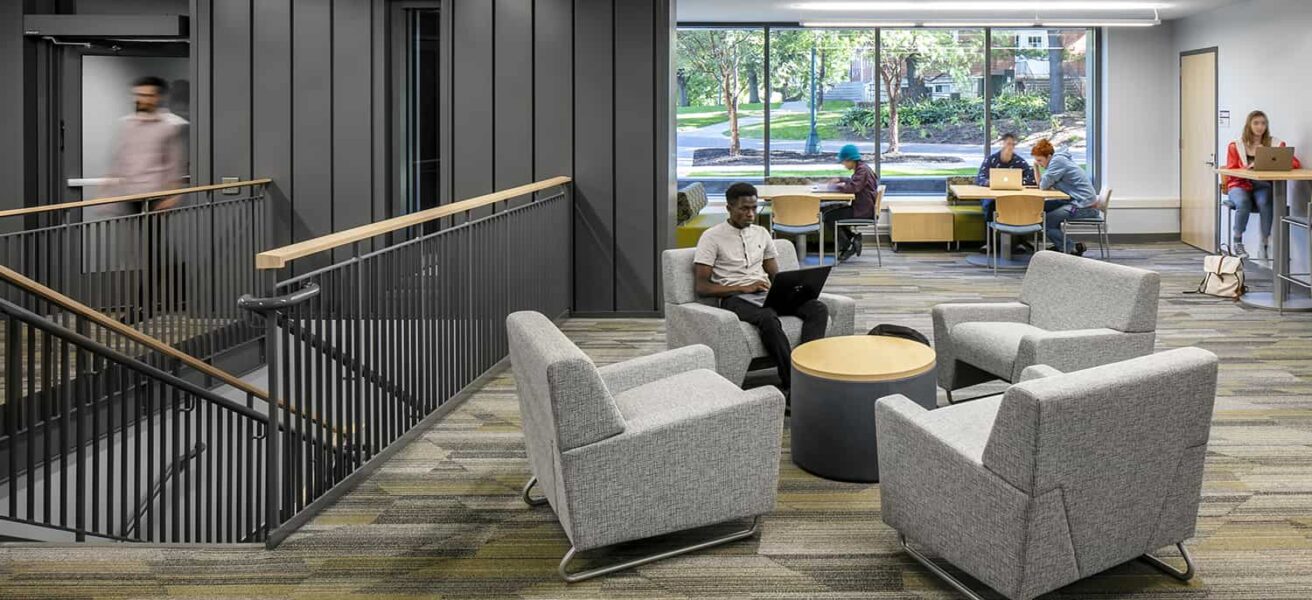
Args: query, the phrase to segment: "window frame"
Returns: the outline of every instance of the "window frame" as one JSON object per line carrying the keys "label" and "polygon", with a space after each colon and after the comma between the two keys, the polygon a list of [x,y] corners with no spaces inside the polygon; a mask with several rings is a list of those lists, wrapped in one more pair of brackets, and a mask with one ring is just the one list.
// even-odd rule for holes
{"label": "window frame", "polygon": [[[963,28],[982,31],[985,40],[983,52],[984,68],[984,138],[981,160],[986,159],[992,151],[993,138],[997,135],[993,130],[992,115],[993,96],[991,71],[994,55],[993,36],[994,30],[1013,31],[1085,30],[1087,38],[1085,89],[1084,93],[1089,174],[1096,188],[1101,184],[1102,162],[1102,111],[1103,27],[1074,27],[1034,28],[992,27],[985,26]],[[771,102],[773,73],[770,46],[772,32],[776,29],[816,29],[804,27],[799,23],[783,22],[678,22],[676,32],[687,29],[756,29],[762,31],[764,36],[763,78],[766,95],[763,101],[763,179],[771,176]],[[882,58],[882,30],[887,29],[938,29],[961,30],[963,27],[917,27],[913,28],[857,27],[841,27],[834,30],[873,30],[875,34],[875,60],[877,64]],[[876,151],[872,165],[880,178],[884,178],[882,167],[882,152]],[[882,109],[882,94],[876,94],[874,107],[877,113]],[[882,139],[883,128],[876,123],[875,140]],[[1035,36],[1027,32],[1025,41],[1030,42]],[[881,142],[876,141],[876,149],[880,148]],[[1046,38],[1041,45],[1046,48]]]}

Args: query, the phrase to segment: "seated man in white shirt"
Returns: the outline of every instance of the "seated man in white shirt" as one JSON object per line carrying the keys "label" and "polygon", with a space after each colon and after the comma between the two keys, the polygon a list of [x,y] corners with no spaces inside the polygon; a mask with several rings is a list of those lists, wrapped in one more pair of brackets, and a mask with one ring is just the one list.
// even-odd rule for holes
{"label": "seated man in white shirt", "polygon": [[[719,298],[721,307],[736,314],[740,320],[754,325],[759,331],[765,349],[776,365],[783,389],[788,391],[791,381],[791,348],[775,310],[757,305],[738,296],[767,291],[778,269],[774,241],[766,229],[755,224],[758,200],[756,187],[746,183],[735,183],[726,190],[727,220],[706,230],[699,240],[694,259],[695,290],[698,295]],[[827,307],[817,299],[799,305],[794,315],[802,319],[801,344],[824,337],[828,319]]]}

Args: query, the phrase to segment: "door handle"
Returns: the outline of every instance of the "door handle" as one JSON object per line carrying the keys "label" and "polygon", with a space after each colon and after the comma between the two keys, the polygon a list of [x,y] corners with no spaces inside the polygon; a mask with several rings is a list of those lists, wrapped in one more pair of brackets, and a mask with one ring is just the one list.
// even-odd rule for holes
{"label": "door handle", "polygon": [[1204,161],[1203,165],[1204,164],[1210,167],[1215,167],[1216,163],[1212,161]]}

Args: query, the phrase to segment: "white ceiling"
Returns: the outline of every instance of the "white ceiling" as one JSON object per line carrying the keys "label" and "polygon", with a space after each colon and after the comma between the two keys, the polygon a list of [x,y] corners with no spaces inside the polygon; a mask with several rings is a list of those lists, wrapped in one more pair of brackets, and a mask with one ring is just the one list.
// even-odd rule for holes
{"label": "white ceiling", "polygon": [[[804,10],[796,6],[814,0],[676,0],[677,15],[679,22],[786,22],[872,20],[898,21],[922,19],[995,19],[1026,14],[1031,18],[1035,12],[1001,12],[991,9],[941,11],[937,10],[912,10],[873,11],[864,7],[848,10]],[[1152,10],[1080,11],[1051,11],[1052,6],[1080,0],[1045,0],[1037,3],[1017,2],[1013,4],[1036,4],[1044,16],[1068,19],[1096,19],[1151,18]],[[1211,10],[1241,0],[1161,0],[1149,2],[1166,6],[1160,9],[1161,20],[1174,19]],[[953,4],[997,5],[999,0],[958,0]],[[831,0],[827,4],[851,1],[863,4],[880,3],[880,0]],[[929,3],[937,0],[922,0]]]}

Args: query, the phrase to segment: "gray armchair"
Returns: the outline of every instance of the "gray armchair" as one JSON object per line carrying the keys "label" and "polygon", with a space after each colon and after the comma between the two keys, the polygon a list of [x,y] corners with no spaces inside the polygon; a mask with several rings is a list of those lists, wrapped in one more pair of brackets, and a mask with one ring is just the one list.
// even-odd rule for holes
{"label": "gray armchair", "polygon": [[[671,349],[696,344],[705,344],[714,350],[717,372],[740,386],[753,361],[768,357],[756,326],[741,321],[731,312],[719,308],[717,299],[700,297],[695,294],[694,265],[695,248],[665,250],[662,256],[667,345]],[[828,307],[829,319],[826,337],[853,335],[855,328],[855,300],[846,297],[822,293],[819,299]],[[796,251],[791,243],[785,240],[775,240],[779,271],[796,270],[799,266]],[[784,316],[779,320],[793,347],[800,341],[802,321],[796,317]]]}
{"label": "gray armchair", "polygon": [[932,314],[939,383],[952,402],[952,391],[996,379],[1014,383],[1027,366],[1043,364],[1068,372],[1151,354],[1154,348],[1160,277],[1154,272],[1046,251],[1035,254],[1026,272],[1018,302],[977,304],[944,304],[933,307]]}
{"label": "gray armchair", "polygon": [[[1026,369],[1023,382],[1010,387],[1004,395],[929,411],[901,395],[882,398],[875,404],[882,519],[899,533],[904,550],[969,598],[981,598],[908,543],[909,539],[1009,598],[1026,600],[1138,557],[1184,581],[1193,576],[1194,566],[1182,543],[1194,534],[1216,385],[1217,358],[1206,350],[1187,348],[1066,374],[1045,366]],[[1148,553],[1176,544],[1188,569],[1178,570]]]}
{"label": "gray armchair", "polygon": [[[510,357],[521,407],[526,445],[532,476],[523,489],[523,499],[531,505],[550,504],[573,546],[560,562],[559,574],[570,583],[675,555],[755,535],[757,520],[747,529],[681,549],[573,574],[566,569],[577,553],[624,542],[772,512],[776,496],[784,406],[783,394],[771,386],[745,391],[709,369],[715,362],[709,347],[693,346],[599,368],[543,315],[533,312],[516,312],[507,318]],[[533,487],[539,487],[543,497],[530,496]]]}

